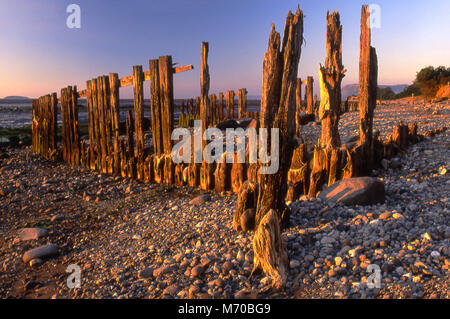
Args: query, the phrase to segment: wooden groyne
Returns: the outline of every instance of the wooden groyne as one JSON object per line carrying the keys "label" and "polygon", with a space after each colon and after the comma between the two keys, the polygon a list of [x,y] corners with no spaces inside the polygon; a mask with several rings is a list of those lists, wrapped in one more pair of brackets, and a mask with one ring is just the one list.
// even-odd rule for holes
{"label": "wooden groyne", "polygon": [[[314,79],[310,75],[304,80],[297,78],[297,70],[288,71],[275,63],[281,56],[272,61],[277,70],[271,70],[265,65],[265,79],[260,112],[247,112],[247,92],[245,88],[210,94],[209,89],[208,42],[201,43],[201,96],[181,100],[178,126],[190,127],[197,118],[203,121],[202,131],[211,126],[226,127],[231,120],[254,119],[253,128],[279,128],[285,136],[281,142],[280,175],[269,177],[260,175],[261,163],[250,163],[247,151],[245,163],[239,163],[234,153],[234,163],[219,162],[209,163],[173,163],[171,153],[174,141],[170,138],[176,124],[174,117],[174,89],[173,78],[177,73],[192,70],[192,65],[174,67],[171,56],[163,56],[150,60],[146,71],[140,66],[134,66],[131,75],[121,78],[115,72],[86,81],[86,89],[79,91],[76,85],[61,89],[59,97],[54,93],[33,100],[33,117],[32,130],[33,152],[51,160],[60,160],[72,165],[81,165],[88,169],[135,179],[145,182],[165,183],[180,186],[184,185],[218,192],[231,191],[238,193],[246,181],[258,182],[261,189],[274,189],[268,207],[280,210],[284,207],[280,202],[296,200],[302,193],[314,198],[324,184],[330,185],[339,179],[365,175],[384,158],[392,157],[411,143],[421,139],[415,124],[409,127],[400,124],[386,141],[382,141],[377,133],[372,133],[373,113],[376,103],[377,67],[375,50],[370,45],[370,29],[366,23],[361,22],[360,89],[359,101],[347,99],[342,103],[340,82],[345,73],[342,65],[341,28],[339,14],[327,15],[326,63],[319,70],[320,100],[314,97],[313,87]],[[359,141],[356,145],[341,145],[338,129],[339,116],[344,112],[359,110],[361,127]],[[319,121],[322,130],[319,142],[313,151],[308,151],[305,144],[298,144],[301,126],[311,121]],[[120,118],[120,88],[133,85],[133,109],[128,111],[127,120]],[[81,138],[78,118],[79,100],[82,96],[86,98],[88,118],[88,139]],[[144,125],[144,87],[146,80],[150,89],[150,125]],[[283,62],[290,68],[295,67],[301,55],[294,50],[292,60]],[[58,128],[57,121],[59,109],[62,121],[61,136],[57,136]],[[273,32],[269,45],[278,46],[277,37]],[[361,21],[368,19],[367,7],[363,7]],[[302,85],[305,85],[305,97],[302,102]],[[266,54],[280,54],[269,50]],[[228,157],[225,151],[220,158]],[[258,217],[259,221],[268,209]]]}

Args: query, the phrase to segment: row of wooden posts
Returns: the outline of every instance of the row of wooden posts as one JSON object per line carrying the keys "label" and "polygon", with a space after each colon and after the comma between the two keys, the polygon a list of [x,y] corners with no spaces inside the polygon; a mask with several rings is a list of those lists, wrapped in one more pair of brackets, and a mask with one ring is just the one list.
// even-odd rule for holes
{"label": "row of wooden posts", "polygon": [[[187,185],[220,192],[230,190],[237,192],[246,179],[259,181],[259,168],[258,164],[226,163],[208,166],[197,164],[173,164],[169,158],[172,147],[171,134],[174,124],[173,74],[178,72],[173,68],[170,55],[149,61],[149,71],[143,73],[142,66],[133,66],[133,75],[119,80],[118,73],[112,73],[108,76],[102,76],[87,81],[85,90],[79,93],[76,86],[62,89],[60,100],[55,93],[33,100],[33,151],[50,160],[60,159],[72,165],[81,165],[90,169],[151,182],[163,182],[179,185]],[[209,95],[209,109],[207,122],[208,126],[226,119],[235,119],[235,91],[227,91],[225,97],[223,93]],[[150,79],[151,99],[151,128],[153,144],[153,153],[150,147],[144,147],[143,82]],[[125,124],[124,137],[120,129],[119,98],[119,88],[132,84],[134,89],[134,113],[130,110]],[[301,98],[297,100],[297,107],[313,114],[317,112],[317,96],[313,99],[313,77],[308,77],[306,81],[297,80],[296,95],[301,97],[301,84],[306,84],[305,106],[301,107]],[[201,118],[201,96],[194,99],[182,100],[180,106],[181,113],[179,123],[189,125],[188,118]],[[88,141],[80,139],[78,115],[78,98],[86,96],[87,101],[88,123]],[[259,112],[247,112],[247,89],[239,89],[238,94],[238,110],[237,118],[259,118]],[[62,120],[61,135],[62,145],[58,148],[57,137],[57,103],[61,103],[61,116]],[[178,71],[186,71],[193,67],[181,67]],[[298,186],[298,182],[291,178],[289,182]],[[222,110],[226,105],[226,116]],[[294,171],[299,169],[293,165]]]}
{"label": "row of wooden posts", "polygon": [[[257,119],[259,115],[259,112],[247,112],[247,95],[248,91],[244,88],[238,90],[238,104],[237,115],[235,111],[235,91],[231,90],[225,93],[213,94],[209,94],[209,107],[210,109],[208,113],[210,118],[210,125],[215,125],[225,120],[249,118]],[[180,115],[179,126],[189,126],[190,120],[200,118],[200,113],[201,97],[180,100]],[[225,112],[224,114],[224,106],[226,107]]]}
{"label": "row of wooden posts", "polygon": [[[192,69],[192,66],[176,68],[172,68],[172,59],[169,55],[149,61],[149,71],[143,72],[142,66],[133,66],[133,75],[120,79],[117,73],[111,73],[107,76],[101,76],[87,81],[85,90],[78,92],[76,86],[63,88],[59,100],[56,93],[41,97],[33,101],[33,151],[50,160],[62,160],[72,165],[80,165],[89,169],[150,182],[164,183],[182,185],[220,191],[232,190],[237,191],[244,180],[241,180],[232,187],[229,172],[237,170],[233,165],[227,164],[221,168],[217,167],[218,182],[214,183],[213,177],[201,173],[202,164],[174,164],[171,159],[172,141],[171,136],[174,126],[173,74]],[[217,100],[215,94],[209,95],[207,118],[203,119],[207,126],[226,119],[245,118],[258,118],[258,112],[247,112],[247,89],[238,90],[238,114],[234,113],[235,103],[235,91],[226,91],[226,105],[224,101],[224,94],[220,93]],[[125,129],[121,129],[119,106],[119,87],[134,85],[134,104],[133,111],[129,110],[125,125]],[[150,80],[151,122],[152,145],[145,145],[143,101],[143,85],[145,80]],[[80,139],[78,113],[79,105],[77,100],[81,97],[86,97],[88,120],[88,140]],[[201,112],[202,98],[198,97],[195,104],[193,99],[181,102],[181,117],[192,115],[200,117],[205,112]],[[57,144],[57,106],[59,102],[61,106],[61,144]],[[222,110],[226,106],[226,116]],[[239,170],[243,169],[243,165],[239,165]],[[245,174],[240,175],[245,179]]]}

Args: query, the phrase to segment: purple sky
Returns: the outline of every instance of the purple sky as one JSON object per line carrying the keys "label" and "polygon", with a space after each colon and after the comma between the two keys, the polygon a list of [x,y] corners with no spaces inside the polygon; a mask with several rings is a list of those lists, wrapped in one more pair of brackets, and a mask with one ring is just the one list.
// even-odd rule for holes
{"label": "purple sky", "polygon": [[[230,0],[165,1],[73,0],[69,1],[55,0],[38,1],[32,0],[16,0],[0,6],[0,97],[11,95],[21,95],[35,97],[53,92],[60,92],[61,88],[68,85],[78,85],[79,89],[85,89],[85,80],[111,72],[118,72],[120,77],[132,74],[132,66],[141,64],[148,70],[148,60],[163,55],[172,55],[174,61],[181,65],[192,64],[197,68],[191,71],[175,75],[175,98],[198,96],[200,92],[199,77],[200,41],[208,41],[210,46],[209,61],[211,77],[211,93],[246,87],[250,96],[259,96],[261,92],[262,61],[266,49],[271,23],[275,23],[277,31],[282,33],[287,12],[297,8],[297,1],[257,0],[236,1]],[[450,65],[450,42],[447,37],[450,27],[450,0],[411,1],[395,0],[381,0],[372,2],[380,6],[380,28],[373,29],[372,44],[377,49],[379,61],[379,84],[409,84],[414,79],[416,71],[428,65]],[[360,7],[366,2],[355,0],[303,0],[299,4],[305,15],[304,28],[304,42],[299,69],[299,77],[313,75],[317,84],[317,69],[319,63],[324,63],[325,45],[325,21],[327,9],[340,11],[343,28],[343,62],[348,71],[343,84],[357,83],[358,72]],[[66,8],[71,2],[81,6],[81,29],[69,29],[66,25]],[[123,98],[132,97],[132,88],[123,88],[120,93]],[[146,99],[149,90],[146,82]]]}

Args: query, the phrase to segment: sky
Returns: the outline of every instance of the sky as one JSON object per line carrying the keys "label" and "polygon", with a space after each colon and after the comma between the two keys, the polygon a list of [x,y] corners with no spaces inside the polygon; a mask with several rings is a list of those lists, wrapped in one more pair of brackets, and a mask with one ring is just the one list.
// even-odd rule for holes
{"label": "sky", "polygon": [[[262,85],[262,64],[272,22],[282,35],[287,13],[291,10],[295,13],[298,1],[284,0],[100,0],[13,0],[0,0],[0,97],[15,95],[34,97],[56,92],[69,85],[77,85],[80,90],[85,88],[86,80],[113,72],[119,73],[119,77],[131,75],[133,65],[141,65],[148,71],[149,60],[164,55],[172,55],[173,61],[181,65],[194,64],[194,70],[174,75],[174,98],[194,97],[200,95],[200,79],[199,70],[201,41],[209,41],[210,94],[247,88],[249,96],[260,96]],[[342,85],[357,83],[359,52],[360,13],[362,4],[376,4],[379,8],[378,28],[372,28],[372,45],[377,49],[379,64],[379,84],[409,84],[414,80],[416,72],[426,66],[450,65],[450,0],[377,0],[370,2],[355,0],[301,0],[300,7],[304,13],[304,38],[299,67],[299,78],[311,75],[315,78],[315,90],[318,89],[318,65],[325,60],[326,12],[339,11],[343,28],[343,65],[348,70]],[[66,11],[68,4],[78,4],[81,9],[81,28],[67,28],[66,21],[69,15]],[[132,97],[132,88],[128,87],[120,90],[121,99]],[[149,98],[149,83],[145,82],[145,98]]]}

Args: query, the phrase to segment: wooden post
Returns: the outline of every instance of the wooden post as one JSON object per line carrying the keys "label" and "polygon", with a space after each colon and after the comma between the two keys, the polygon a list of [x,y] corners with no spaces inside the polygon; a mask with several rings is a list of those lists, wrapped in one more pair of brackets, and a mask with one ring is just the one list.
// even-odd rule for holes
{"label": "wooden post", "polygon": [[180,112],[183,116],[185,113],[185,101],[183,100],[181,100],[180,105]]}
{"label": "wooden post", "polygon": [[159,68],[160,90],[160,99],[162,114],[162,130],[163,150],[165,154],[170,154],[172,149],[172,143],[171,136],[173,129],[173,113],[174,109],[173,102],[173,81],[172,56],[163,56],[159,58]]}
{"label": "wooden post", "polygon": [[133,66],[133,77],[134,99],[134,112],[135,116],[134,121],[136,138],[137,164],[137,179],[143,179],[144,175],[144,134],[143,125],[144,117],[143,102],[144,98],[143,89],[144,74],[141,66]]}
{"label": "wooden post", "polygon": [[49,109],[50,107],[50,117],[49,121],[50,125],[50,133],[49,131],[50,143],[49,141],[51,151],[53,155],[51,157],[52,160],[56,159],[57,143],[57,94],[53,92],[50,96]]}
{"label": "wooden post", "polygon": [[314,105],[313,100],[313,81],[314,81],[312,76],[308,76],[307,78],[306,93],[306,105],[307,103],[306,109],[306,113],[310,115],[315,113]]}
{"label": "wooden post", "polygon": [[226,105],[227,111],[227,119],[234,119],[234,91],[227,91],[226,96],[227,94],[226,100],[227,98],[227,107]]}
{"label": "wooden post", "polygon": [[34,98],[32,101],[32,122],[31,126],[32,136],[32,152],[36,154],[37,153],[36,150],[36,101]]}
{"label": "wooden post", "polygon": [[149,60],[150,78],[151,101],[152,133],[153,145],[155,154],[161,155],[163,151],[163,145],[161,121],[162,115],[160,91],[159,68],[159,62],[156,58],[155,60]]}
{"label": "wooden post", "polygon": [[210,79],[208,62],[208,58],[209,46],[208,42],[201,42],[201,54],[200,77],[201,98],[200,105],[200,118],[202,122],[202,129],[201,133],[202,139],[202,151],[207,143],[203,139],[203,135],[205,131],[209,126],[209,102],[208,98],[210,85]]}
{"label": "wooden post", "polygon": [[112,123],[112,131],[114,136],[113,147],[114,154],[113,155],[113,170],[114,174],[120,174],[120,159],[119,154],[120,150],[119,148],[120,122],[119,89],[120,82],[117,73],[110,73],[109,76],[110,100],[111,111]]}
{"label": "wooden post", "polygon": [[104,76],[99,76],[97,79],[97,88],[99,119],[100,136],[100,140],[101,158],[100,162],[101,171],[106,174],[107,172],[108,141],[107,117],[106,112],[107,108],[105,98],[106,96],[105,91],[106,85]]}
{"label": "wooden post", "polygon": [[238,94],[238,117],[241,119],[245,117],[247,106],[246,96],[247,92],[245,88],[243,89],[239,89]]}
{"label": "wooden post", "polygon": [[326,55],[325,66],[319,65],[319,77],[321,100],[320,98],[319,118],[322,122],[321,127],[321,134],[319,140],[319,147],[324,148],[329,146],[335,148],[340,147],[341,144],[338,130],[341,102],[341,82],[345,74],[345,71],[342,64],[342,26],[340,22],[340,17],[338,12],[333,12],[331,16],[327,11]]}
{"label": "wooden post", "polygon": [[92,103],[94,126],[95,132],[94,130],[95,140],[95,146],[93,146],[95,150],[95,154],[93,159],[92,159],[95,163],[95,167],[97,170],[100,169],[100,165],[99,165],[101,157],[100,154],[101,154],[100,145],[100,130],[99,123],[98,100],[98,94],[97,79],[92,79],[91,82],[91,87]]}
{"label": "wooden post", "polygon": [[317,94],[314,94],[313,105],[313,107],[315,111],[315,117],[318,117],[318,99]]}
{"label": "wooden post", "polygon": [[360,48],[359,75],[359,100],[360,122],[360,144],[363,157],[367,157],[369,161],[367,169],[369,169],[372,165],[373,152],[372,147],[373,116],[376,105],[377,87],[377,78],[378,70],[376,49],[371,46],[370,14],[368,5],[363,5],[361,11],[361,25]]}
{"label": "wooden post", "polygon": [[301,97],[302,91],[302,82],[301,78],[297,78],[296,87],[296,113],[295,117],[296,121],[296,126],[299,127],[300,125],[299,120],[300,112],[301,114],[302,104],[301,106],[302,101]]}
{"label": "wooden post", "polygon": [[72,88],[70,86],[61,90],[61,107],[62,129],[63,159],[66,163],[71,163],[71,148],[70,143],[71,139],[70,134],[71,130],[70,129],[70,100],[71,92]]}
{"label": "wooden post", "polygon": [[[71,145],[72,149],[72,164],[76,165],[80,165],[80,158],[81,154],[80,145],[79,129],[78,110],[78,101],[77,86],[74,86],[72,90],[71,89],[70,101],[71,113],[70,111],[71,116],[70,120],[72,131],[71,135],[72,137]],[[56,94],[54,94],[53,100],[56,101]]]}
{"label": "wooden post", "polygon": [[220,163],[217,163],[216,168],[214,174],[214,181],[215,179],[214,185],[215,191],[219,193],[224,192],[230,189],[231,187],[231,179],[230,181],[231,173],[231,166],[226,161],[226,153],[225,151],[222,155]]}
{"label": "wooden post", "polygon": [[[272,209],[276,211],[281,222],[286,225],[289,220],[289,212],[285,202],[287,190],[287,176],[291,162],[294,146],[295,124],[296,100],[295,92],[298,66],[301,53],[301,45],[303,41],[303,14],[298,7],[295,17],[290,11],[286,20],[282,49],[280,41],[280,34],[276,32],[273,23],[269,40],[268,49],[265,54],[263,66],[263,86],[261,104],[260,124],[262,128],[278,128],[280,137],[279,144],[279,168],[276,174],[261,174],[260,179],[258,205],[256,213],[256,225],[258,225],[267,213]],[[268,134],[270,140],[271,133]]]}
{"label": "wooden post", "polygon": [[224,95],[221,91],[219,94],[218,101],[218,115],[219,121],[223,121],[224,118],[223,113],[223,109],[224,103],[223,105],[224,99]]}
{"label": "wooden post", "polygon": [[210,125],[213,125],[217,123],[217,111],[216,100],[216,96],[215,94],[211,94],[209,98],[210,98],[210,122],[211,120]]}
{"label": "wooden post", "polygon": [[193,116],[195,113],[194,99],[192,97],[189,101],[189,112],[190,116]]}
{"label": "wooden post", "polygon": [[201,97],[196,97],[196,100],[195,115],[197,118],[200,114],[201,101]]}
{"label": "wooden post", "polygon": [[93,90],[93,84],[91,79],[86,82],[86,89],[88,120],[89,145],[89,169],[95,169],[95,119],[93,101],[94,98],[92,90]]}

